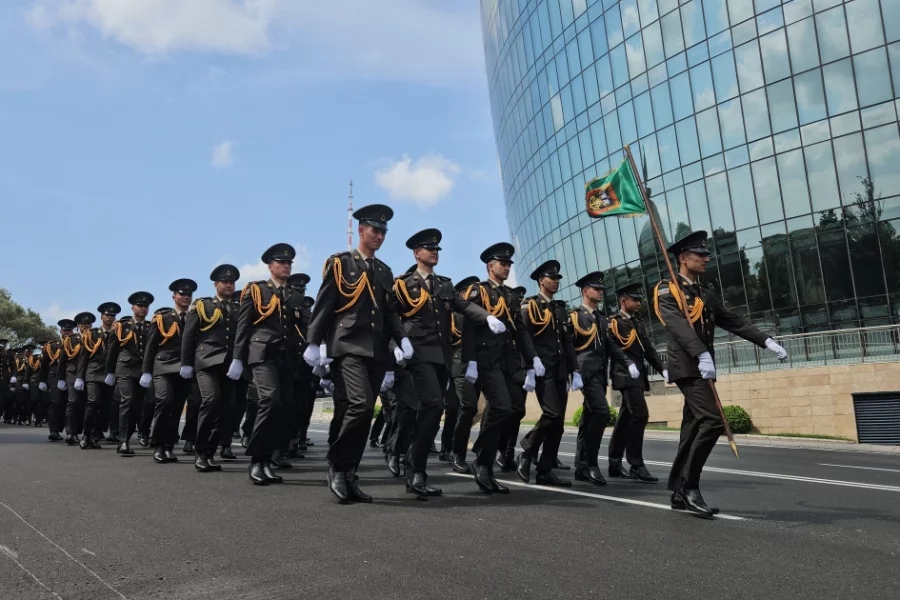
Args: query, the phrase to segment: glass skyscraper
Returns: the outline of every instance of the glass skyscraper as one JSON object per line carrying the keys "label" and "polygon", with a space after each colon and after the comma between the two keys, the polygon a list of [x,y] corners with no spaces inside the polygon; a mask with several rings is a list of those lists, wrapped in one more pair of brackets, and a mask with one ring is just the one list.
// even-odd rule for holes
{"label": "glass skyscraper", "polygon": [[[604,270],[608,310],[616,310],[614,290],[627,283],[642,281],[649,295],[666,270],[647,218],[593,220],[585,214],[584,183],[619,166],[627,143],[646,177],[667,243],[690,230],[708,230],[714,255],[703,283],[714,285],[731,307],[772,332],[787,334],[900,322],[900,28],[900,0],[481,0],[482,24],[493,118],[510,231],[517,250],[516,273],[521,284],[538,264],[553,257],[561,262],[565,276],[559,298],[575,303],[580,295],[573,282],[591,270]],[[653,336],[659,341],[660,327],[653,318]]]}

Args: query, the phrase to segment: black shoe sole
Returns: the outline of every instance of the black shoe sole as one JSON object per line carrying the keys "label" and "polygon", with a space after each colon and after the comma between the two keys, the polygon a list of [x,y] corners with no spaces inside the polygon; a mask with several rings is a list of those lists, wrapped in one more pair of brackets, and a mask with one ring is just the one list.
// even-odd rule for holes
{"label": "black shoe sole", "polygon": [[269,484],[268,480],[259,480],[252,478],[251,477],[251,481],[254,485],[261,486],[265,486],[269,485]]}
{"label": "black shoe sole", "polygon": [[467,467],[467,468],[464,469],[452,463],[451,462],[451,467],[453,471],[459,474],[470,475],[472,474],[471,469]]}

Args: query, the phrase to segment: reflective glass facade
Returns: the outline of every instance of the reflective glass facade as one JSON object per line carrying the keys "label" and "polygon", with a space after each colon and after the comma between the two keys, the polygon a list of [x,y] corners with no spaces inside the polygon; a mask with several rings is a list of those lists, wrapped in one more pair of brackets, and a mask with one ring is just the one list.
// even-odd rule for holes
{"label": "reflective glass facade", "polygon": [[[580,297],[573,281],[591,270],[606,271],[608,308],[615,307],[614,289],[638,280],[650,291],[666,270],[646,218],[592,220],[584,212],[584,183],[620,164],[623,144],[629,144],[640,168],[644,168],[667,242],[690,230],[707,229],[715,255],[703,283],[714,284],[731,307],[768,329],[782,334],[900,322],[900,53],[900,0],[482,0],[482,19],[490,95],[510,231],[518,252],[516,270],[520,284],[544,259],[559,259],[565,276],[559,298],[574,302]],[[661,331],[654,318],[653,337]]]}

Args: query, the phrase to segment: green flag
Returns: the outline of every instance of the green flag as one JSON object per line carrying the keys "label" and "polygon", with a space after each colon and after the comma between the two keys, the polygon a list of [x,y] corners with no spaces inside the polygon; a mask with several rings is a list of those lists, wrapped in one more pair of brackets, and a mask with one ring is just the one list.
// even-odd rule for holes
{"label": "green flag", "polygon": [[587,213],[593,218],[604,218],[610,216],[637,216],[645,214],[647,210],[640,191],[637,178],[631,167],[630,161],[626,158],[617,168],[602,177],[593,179],[586,184],[586,203]]}

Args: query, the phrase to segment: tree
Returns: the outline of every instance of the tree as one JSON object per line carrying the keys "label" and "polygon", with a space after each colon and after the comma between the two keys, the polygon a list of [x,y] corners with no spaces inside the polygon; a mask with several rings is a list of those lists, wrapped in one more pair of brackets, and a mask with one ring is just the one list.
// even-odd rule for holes
{"label": "tree", "polygon": [[0,337],[10,339],[10,346],[20,345],[29,342],[35,343],[41,341],[58,338],[56,330],[44,323],[39,314],[30,309],[26,309],[12,299],[11,293],[4,288],[0,288]]}

